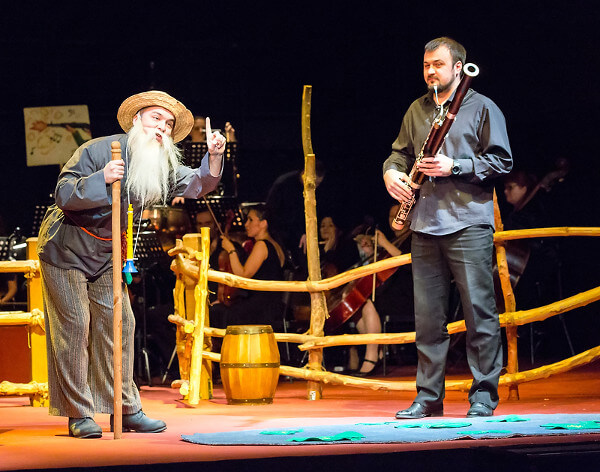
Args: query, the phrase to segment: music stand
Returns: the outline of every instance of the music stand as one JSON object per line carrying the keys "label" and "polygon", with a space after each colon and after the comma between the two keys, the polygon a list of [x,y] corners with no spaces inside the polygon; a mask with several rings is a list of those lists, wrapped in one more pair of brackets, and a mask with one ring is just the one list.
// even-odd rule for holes
{"label": "music stand", "polygon": [[30,236],[37,236],[42,222],[48,208],[50,204],[35,205],[34,213],[32,221],[32,226]]}
{"label": "music stand", "polygon": [[152,386],[152,379],[150,371],[150,364],[147,337],[147,305],[146,280],[147,272],[156,266],[169,266],[170,262],[170,257],[163,249],[156,230],[140,232],[134,242],[135,248],[134,261],[140,278],[141,286],[141,300],[138,304],[141,310],[142,318],[142,333],[137,332],[138,344],[138,376],[141,376],[141,368],[146,376],[149,386]]}
{"label": "music stand", "polygon": [[[238,197],[237,178],[238,175],[236,162],[237,154],[237,142],[227,143],[224,158],[224,166],[221,180],[216,189],[212,194],[216,196],[225,197]],[[194,168],[200,167],[202,159],[208,150],[206,142],[192,142],[188,141],[183,143],[183,153],[185,165]]]}
{"label": "music stand", "polygon": [[0,260],[4,261],[8,261],[9,259],[9,252],[10,242],[9,237],[0,237]]}
{"label": "music stand", "polygon": [[137,241],[134,241],[135,249],[135,262],[137,268],[150,268],[157,264],[163,263],[170,264],[170,257],[163,249],[158,234],[155,230],[144,230],[138,234]]}
{"label": "music stand", "polygon": [[[234,217],[231,226],[233,230],[242,230],[244,227],[244,218],[236,197],[220,197],[211,195],[206,197],[216,217],[220,223],[227,220],[227,215],[231,210],[234,214]],[[206,202],[203,199],[193,200],[186,199],[185,205],[192,219],[195,219],[196,214],[207,210]]]}

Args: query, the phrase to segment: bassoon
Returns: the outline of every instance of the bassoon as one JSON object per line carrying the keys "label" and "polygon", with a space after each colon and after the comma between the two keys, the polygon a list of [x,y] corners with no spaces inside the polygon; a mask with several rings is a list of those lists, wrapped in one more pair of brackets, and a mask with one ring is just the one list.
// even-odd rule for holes
{"label": "bassoon", "polygon": [[474,64],[468,63],[463,67],[464,75],[456,90],[454,98],[451,103],[445,116],[441,114],[436,118],[409,174],[412,195],[411,199],[406,201],[401,204],[397,214],[392,223],[392,228],[396,230],[403,229],[409,214],[416,201],[417,194],[427,176],[416,168],[424,157],[432,157],[436,155],[441,147],[455,119],[464,98],[469,88],[472,78],[479,74],[479,68]]}

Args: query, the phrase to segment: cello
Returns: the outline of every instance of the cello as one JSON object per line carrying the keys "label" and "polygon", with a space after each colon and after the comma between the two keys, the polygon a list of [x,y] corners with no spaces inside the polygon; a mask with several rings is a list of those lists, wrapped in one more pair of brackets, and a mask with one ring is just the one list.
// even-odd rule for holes
{"label": "cello", "polygon": [[[377,273],[357,279],[345,285],[338,290],[332,291],[328,294],[327,301],[329,316],[326,320],[324,328],[326,333],[334,332],[338,329],[358,312],[373,293],[374,289],[380,286],[394,274],[398,270],[397,266]],[[410,235],[412,231],[406,228],[391,243],[398,248]],[[373,255],[365,262],[372,262],[373,258],[377,255],[378,260],[385,259],[391,256],[385,250],[381,249],[381,253],[377,253],[376,247]],[[363,265],[362,262],[354,266]]]}
{"label": "cello", "polygon": [[[238,290],[239,289],[222,284],[217,284],[217,301],[227,306],[231,306],[238,294]],[[233,222],[235,218],[235,214],[231,209],[227,211],[224,232],[218,221],[208,200],[204,196],[203,199],[209,211],[217,229],[220,235],[227,238]],[[218,255],[218,270],[224,272],[233,273],[228,253],[223,249],[221,249]]]}

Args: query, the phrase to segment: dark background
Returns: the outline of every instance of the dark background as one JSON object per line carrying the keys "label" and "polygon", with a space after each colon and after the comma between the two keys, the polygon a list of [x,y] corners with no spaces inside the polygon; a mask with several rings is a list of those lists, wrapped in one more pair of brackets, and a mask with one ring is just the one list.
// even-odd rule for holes
{"label": "dark background", "polygon": [[[551,191],[553,226],[600,226],[597,189],[599,171],[597,126],[600,104],[598,97],[598,9],[595,2],[341,2],[210,2],[198,1],[163,4],[123,3],[52,3],[49,7],[23,3],[3,14],[0,38],[3,102],[0,108],[5,146],[0,166],[2,212],[8,227],[30,227],[34,205],[46,201],[56,182],[58,166],[26,167],[23,107],[86,104],[89,108],[93,137],[120,132],[116,119],[117,106],[131,94],[152,88],[169,92],[196,113],[210,116],[216,128],[231,120],[239,139],[240,200],[263,200],[271,183],[280,173],[303,167],[300,127],[300,109],[303,84],[313,85],[312,132],[314,152],[329,169],[319,197],[325,211],[340,212],[348,222],[360,221],[364,214],[372,214],[383,222],[390,202],[381,180],[381,166],[397,133],[406,108],[425,91],[421,68],[423,44],[434,37],[447,34],[465,44],[469,60],[479,65],[481,72],[472,87],[495,100],[506,116],[516,166],[534,171],[541,177],[553,169],[556,158],[567,158],[572,166],[566,180]],[[597,238],[562,239],[565,296],[598,286],[600,275]],[[594,305],[569,316],[577,339],[577,350],[597,344],[598,326]]]}

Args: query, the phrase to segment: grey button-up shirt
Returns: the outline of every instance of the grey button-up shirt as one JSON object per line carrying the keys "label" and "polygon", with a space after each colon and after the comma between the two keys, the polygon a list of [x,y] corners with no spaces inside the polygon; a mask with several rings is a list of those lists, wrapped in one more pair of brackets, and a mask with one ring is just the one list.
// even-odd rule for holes
{"label": "grey button-up shirt", "polygon": [[[493,203],[493,178],[511,171],[513,162],[503,114],[492,100],[470,89],[465,97],[454,122],[439,152],[459,162],[463,172],[457,176],[427,178],[420,189],[416,203],[409,218],[412,219],[411,229],[416,232],[438,235],[450,234],[470,226],[481,224],[494,226]],[[392,153],[383,165],[383,172],[394,169],[408,174],[426,139],[438,110],[430,92],[412,103],[404,117],[399,134],[392,146]]]}

